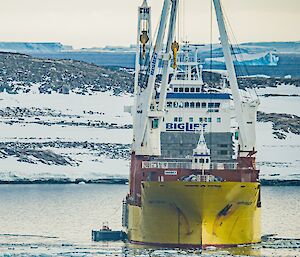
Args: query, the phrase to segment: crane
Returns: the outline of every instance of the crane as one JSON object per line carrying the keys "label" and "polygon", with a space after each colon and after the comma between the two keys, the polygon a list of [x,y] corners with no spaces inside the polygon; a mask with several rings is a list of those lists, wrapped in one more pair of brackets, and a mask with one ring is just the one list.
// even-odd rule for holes
{"label": "crane", "polygon": [[[136,67],[135,84],[134,88],[135,102],[133,108],[133,151],[136,155],[153,156],[160,156],[161,152],[160,147],[160,134],[163,116],[164,116],[164,106],[166,95],[169,70],[171,55],[171,46],[174,39],[175,27],[177,16],[178,4],[179,0],[164,0],[161,18],[155,43],[153,47],[150,40],[146,40],[150,35],[151,30],[150,17],[151,17],[148,5],[146,0],[139,9],[139,14],[138,35],[140,35],[137,40]],[[158,73],[159,63],[162,63],[162,75],[161,92],[158,96],[155,90],[156,84],[156,80]],[[166,36],[166,28],[169,23],[166,47],[164,45],[164,40]],[[157,109],[155,102],[158,97],[159,106]]]}
{"label": "crane", "polygon": [[221,42],[225,60],[226,67],[228,74],[228,78],[230,85],[236,113],[236,117],[239,128],[239,152],[242,157],[248,155],[255,152],[255,138],[256,140],[255,127],[257,110],[259,103],[258,99],[255,94],[250,94],[250,98],[246,99],[241,96],[239,88],[236,74],[231,53],[231,47],[229,43],[228,35],[226,30],[223,12],[220,0],[213,0],[216,13],[217,21],[219,29],[220,37]]}
{"label": "crane", "polygon": [[[175,28],[178,12],[179,4],[179,0],[164,0],[162,12],[156,40],[154,45],[152,45],[151,36],[151,10],[146,0],[144,0],[139,10],[139,16],[136,59],[136,67],[134,91],[135,101],[132,111],[133,117],[133,143],[132,150],[136,155],[145,156],[160,156],[161,152],[160,137],[162,123],[164,114],[168,83],[171,52],[175,54],[178,50],[178,43],[174,40]],[[216,13],[219,30],[228,76],[236,113],[236,117],[239,128],[239,154],[246,156],[255,152],[255,125],[257,109],[259,104],[258,99],[254,97],[244,100],[241,96],[231,54],[231,50],[225,25],[223,13],[220,0],[213,0]],[[159,64],[162,68],[162,75],[159,94],[158,95],[156,89],[157,85],[156,82],[159,68]]]}

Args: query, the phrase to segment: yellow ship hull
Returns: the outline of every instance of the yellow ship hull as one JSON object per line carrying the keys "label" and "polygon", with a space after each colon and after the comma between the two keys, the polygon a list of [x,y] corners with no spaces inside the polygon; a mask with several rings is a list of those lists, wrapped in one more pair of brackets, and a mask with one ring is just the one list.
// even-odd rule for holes
{"label": "yellow ship hull", "polygon": [[251,182],[193,182],[174,181],[170,182],[143,182],[141,194],[141,207],[128,204],[128,237],[130,242],[140,244],[173,247],[203,247],[211,245],[218,246],[231,246],[235,245],[257,243],[261,241],[260,222],[260,184]]}

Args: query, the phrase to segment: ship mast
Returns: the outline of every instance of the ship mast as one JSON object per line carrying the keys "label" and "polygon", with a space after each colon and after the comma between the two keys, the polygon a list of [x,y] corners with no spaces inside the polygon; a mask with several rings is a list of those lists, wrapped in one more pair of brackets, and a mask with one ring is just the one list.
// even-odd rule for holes
{"label": "ship mast", "polygon": [[226,30],[223,13],[221,5],[220,0],[213,0],[215,8],[219,30],[221,43],[222,45],[228,77],[232,93],[236,114],[236,118],[238,123],[240,136],[239,137],[239,144],[240,152],[241,156],[246,156],[250,153],[254,153],[255,145],[255,141],[256,137],[255,132],[256,115],[259,102],[258,97],[253,97],[245,101],[240,95],[238,83],[231,53],[231,47],[229,43],[228,35]]}

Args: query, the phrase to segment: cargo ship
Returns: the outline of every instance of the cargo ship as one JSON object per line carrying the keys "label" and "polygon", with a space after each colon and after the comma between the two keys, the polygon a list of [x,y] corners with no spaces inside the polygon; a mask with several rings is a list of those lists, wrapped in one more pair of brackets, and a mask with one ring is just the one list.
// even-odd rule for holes
{"label": "cargo ship", "polygon": [[126,110],[131,112],[133,119],[133,139],[130,170],[129,192],[123,203],[123,225],[126,229],[129,243],[159,247],[202,248],[208,246],[226,247],[261,242],[260,223],[261,207],[259,173],[255,163],[255,132],[256,116],[259,100],[251,90],[243,92],[239,89],[225,26],[220,0],[213,0],[228,74],[223,83],[214,87],[206,85],[202,79],[202,69],[196,51],[187,44],[181,45],[176,41],[175,33],[178,16],[179,0],[165,0],[155,41],[151,41],[151,9],[146,0],[138,9],[137,50],[134,95],[134,105]]}

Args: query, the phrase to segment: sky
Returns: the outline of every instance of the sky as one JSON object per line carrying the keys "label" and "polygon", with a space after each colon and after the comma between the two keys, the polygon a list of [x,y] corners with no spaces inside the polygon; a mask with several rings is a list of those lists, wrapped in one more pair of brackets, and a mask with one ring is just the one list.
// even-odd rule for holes
{"label": "sky", "polygon": [[[137,9],[142,0],[0,0],[0,41],[16,42],[58,42],[78,48],[85,47],[100,47],[108,45],[119,46],[126,46],[136,43]],[[234,43],[270,41],[300,41],[300,0],[221,0],[236,39]],[[210,43],[210,0],[181,0],[180,18],[183,29],[180,38],[195,43]],[[153,31],[157,26],[163,0],[147,0],[152,7]],[[217,43],[218,39],[215,17],[213,15],[213,41]]]}

